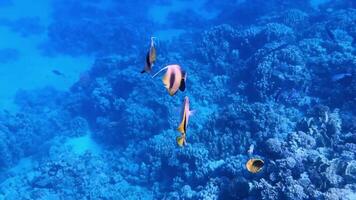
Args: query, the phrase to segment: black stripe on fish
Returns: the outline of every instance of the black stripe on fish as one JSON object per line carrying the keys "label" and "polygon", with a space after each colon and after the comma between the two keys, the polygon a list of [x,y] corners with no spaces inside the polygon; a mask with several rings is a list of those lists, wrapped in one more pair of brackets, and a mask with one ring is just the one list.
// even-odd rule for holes
{"label": "black stripe on fish", "polygon": [[187,126],[186,128],[187,115],[188,113],[185,114],[184,123],[184,133],[186,133],[186,130]]}
{"label": "black stripe on fish", "polygon": [[172,73],[170,78],[170,82],[169,89],[171,89],[172,88],[175,81],[175,77],[176,79],[175,74],[176,73]]}
{"label": "black stripe on fish", "polygon": [[140,72],[142,73],[149,72],[151,69],[151,65],[150,60],[149,56],[150,58],[149,51],[146,55],[146,63],[144,69]]}
{"label": "black stripe on fish", "polygon": [[147,66],[150,66],[151,65],[150,60],[150,52],[147,52],[146,57],[146,62]]}

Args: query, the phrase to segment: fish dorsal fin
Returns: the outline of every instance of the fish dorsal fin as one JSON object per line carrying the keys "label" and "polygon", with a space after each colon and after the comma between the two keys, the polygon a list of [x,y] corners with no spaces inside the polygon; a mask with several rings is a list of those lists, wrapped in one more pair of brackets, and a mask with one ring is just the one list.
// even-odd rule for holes
{"label": "fish dorsal fin", "polygon": [[153,36],[152,35],[151,40],[150,46],[153,47],[155,46],[155,41],[153,40],[157,38]]}
{"label": "fish dorsal fin", "polygon": [[151,77],[153,78],[157,76],[157,75],[166,69],[168,69],[169,66],[167,66],[161,69],[155,74]]}

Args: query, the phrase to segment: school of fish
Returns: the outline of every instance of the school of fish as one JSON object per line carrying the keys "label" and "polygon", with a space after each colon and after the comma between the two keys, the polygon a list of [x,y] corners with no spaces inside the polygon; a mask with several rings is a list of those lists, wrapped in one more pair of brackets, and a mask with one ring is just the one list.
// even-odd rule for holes
{"label": "school of fish", "polygon": [[[151,77],[153,78],[160,74],[161,72],[165,71],[165,72],[162,78],[162,81],[170,96],[174,96],[178,91],[184,92],[186,87],[187,72],[182,69],[180,65],[176,64],[171,64],[161,69],[155,74]],[[177,129],[180,133],[180,136],[176,137],[177,146],[182,147],[187,145],[186,138],[188,124],[189,118],[193,113],[190,109],[189,97],[185,96],[181,112],[180,123]],[[155,37],[151,37],[150,46],[145,58],[145,64],[143,69],[140,73],[151,73],[155,62],[157,58],[157,53],[155,41],[154,42]],[[245,166],[248,172],[253,173],[257,173],[261,171],[264,165],[264,161],[261,159],[252,157],[254,147],[252,144],[248,150],[248,154],[250,158],[246,163]]]}

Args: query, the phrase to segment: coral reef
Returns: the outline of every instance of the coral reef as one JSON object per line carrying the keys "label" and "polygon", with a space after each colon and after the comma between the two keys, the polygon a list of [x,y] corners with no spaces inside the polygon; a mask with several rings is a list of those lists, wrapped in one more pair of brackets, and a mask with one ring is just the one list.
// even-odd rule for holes
{"label": "coral reef", "polygon": [[[161,64],[180,63],[187,73],[187,90],[172,97],[167,94],[161,80],[146,74],[140,74],[144,61],[141,50],[152,29],[148,21],[138,22],[143,12],[129,20],[119,15],[129,3],[124,0],[123,5],[115,4],[107,10],[97,6],[96,0],[83,3],[68,0],[66,6],[55,0],[54,20],[48,30],[47,50],[57,53],[78,54],[96,54],[96,59],[91,69],[83,74],[68,92],[61,92],[51,88],[18,92],[15,101],[20,108],[18,112],[4,111],[0,116],[0,187],[0,199],[205,199],[356,199],[356,116],[355,97],[356,91],[355,8],[339,9],[332,12],[312,9],[307,1],[268,1],[252,0],[234,4],[228,3],[227,11],[202,25],[200,14],[192,14],[194,20],[185,19],[188,11],[174,11],[171,16],[180,15],[170,25],[184,27],[186,22],[195,27],[191,31],[170,41],[161,41],[158,46],[159,64],[153,69],[158,71]],[[190,119],[187,134],[187,146],[180,148],[176,143],[180,106],[185,96],[189,96],[194,114]],[[261,172],[254,174],[247,171],[244,164],[252,157],[263,159],[265,164]],[[211,6],[223,8],[227,5],[221,1],[211,1]],[[264,7],[243,19],[242,15],[257,9],[255,4]],[[18,169],[26,160],[30,160],[26,169]],[[68,20],[73,10],[78,11],[72,20]],[[134,8],[129,6],[127,12]]]}

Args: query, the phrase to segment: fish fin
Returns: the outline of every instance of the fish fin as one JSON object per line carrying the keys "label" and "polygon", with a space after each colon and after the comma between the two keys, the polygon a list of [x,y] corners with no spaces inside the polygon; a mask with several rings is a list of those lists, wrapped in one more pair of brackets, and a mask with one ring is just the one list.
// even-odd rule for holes
{"label": "fish fin", "polygon": [[165,75],[162,77],[162,81],[167,89],[169,89],[169,76]]}
{"label": "fish fin", "polygon": [[154,38],[155,39],[157,38],[153,36],[151,38],[151,42],[150,46],[153,47],[151,46],[155,46]]}
{"label": "fish fin", "polygon": [[185,134],[184,120],[182,120],[182,121],[177,129],[177,130],[183,134]]}
{"label": "fish fin", "polygon": [[197,111],[195,110],[190,110],[188,113],[189,116],[191,116],[195,115]]}
{"label": "fish fin", "polygon": [[153,78],[155,77],[164,70],[168,68],[168,66],[165,67],[161,69],[155,74],[151,77]]}
{"label": "fish fin", "polygon": [[143,70],[142,69],[141,73],[145,73],[147,71]]}
{"label": "fish fin", "polygon": [[185,78],[181,79],[181,84],[180,82],[179,90],[184,91],[185,91],[185,79],[183,79]]}
{"label": "fish fin", "polygon": [[184,71],[182,71],[182,77],[179,89],[182,91],[185,91],[186,85],[186,81],[187,73]]}
{"label": "fish fin", "polygon": [[183,147],[184,146],[186,142],[185,143],[185,138],[182,134],[182,136],[178,136],[176,139],[177,143],[180,147]]}
{"label": "fish fin", "polygon": [[174,96],[176,93],[177,92],[169,91],[170,96]]}

